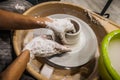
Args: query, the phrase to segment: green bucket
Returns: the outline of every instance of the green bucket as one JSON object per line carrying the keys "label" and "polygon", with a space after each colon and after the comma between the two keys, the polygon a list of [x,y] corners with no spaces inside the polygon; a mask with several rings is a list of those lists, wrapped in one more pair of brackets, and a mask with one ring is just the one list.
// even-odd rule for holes
{"label": "green bucket", "polygon": [[106,35],[103,40],[101,44],[101,50],[99,51],[101,51],[99,59],[99,70],[101,77],[105,80],[120,80],[120,76],[116,70],[114,68],[110,59],[108,49],[109,44],[112,40],[119,39],[120,39],[120,30],[116,30]]}

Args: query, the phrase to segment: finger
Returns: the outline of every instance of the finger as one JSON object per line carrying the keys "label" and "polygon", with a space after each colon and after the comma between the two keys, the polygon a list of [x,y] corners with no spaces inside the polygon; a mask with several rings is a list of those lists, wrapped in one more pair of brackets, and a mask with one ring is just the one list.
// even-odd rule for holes
{"label": "finger", "polygon": [[76,32],[75,25],[76,27],[76,22],[73,20],[69,19],[71,22],[71,27],[70,31],[74,33]]}
{"label": "finger", "polygon": [[76,31],[75,27],[73,27],[72,32],[75,33]]}
{"label": "finger", "polygon": [[67,33],[75,33],[76,31],[75,26],[74,28],[74,23],[72,27],[71,25],[71,27],[68,31],[67,29]]}
{"label": "finger", "polygon": [[57,52],[55,51],[53,52],[41,53],[35,53],[35,56],[38,57],[47,57],[51,56],[55,54],[57,54]]}
{"label": "finger", "polygon": [[56,44],[55,49],[60,52],[70,52],[71,50],[71,49],[65,46],[61,45],[57,43]]}
{"label": "finger", "polygon": [[63,44],[67,44],[68,43],[65,37],[65,36],[66,35],[61,33],[60,36],[61,41]]}
{"label": "finger", "polygon": [[53,19],[49,17],[47,17],[46,16],[45,21],[52,22],[53,22]]}

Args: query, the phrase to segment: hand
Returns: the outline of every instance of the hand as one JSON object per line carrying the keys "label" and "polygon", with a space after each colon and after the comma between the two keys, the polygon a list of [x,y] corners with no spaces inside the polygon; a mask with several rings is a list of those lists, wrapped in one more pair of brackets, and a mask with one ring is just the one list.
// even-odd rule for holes
{"label": "hand", "polygon": [[51,21],[46,21],[45,23],[47,27],[53,30],[60,38],[63,42],[63,44],[65,40],[64,39],[63,35],[65,35],[65,33],[71,31],[71,32],[75,32],[75,29],[73,24],[72,24],[70,19],[68,18],[59,19],[55,19],[49,18],[53,21],[49,22]]}
{"label": "hand", "polygon": [[24,48],[23,51],[25,50],[29,50],[30,52],[30,56],[32,57],[36,56],[43,57],[51,56],[55,54],[58,54],[70,51],[70,49],[62,45],[61,45],[54,41],[46,39],[46,38],[41,37],[37,37],[35,38],[28,43]]}

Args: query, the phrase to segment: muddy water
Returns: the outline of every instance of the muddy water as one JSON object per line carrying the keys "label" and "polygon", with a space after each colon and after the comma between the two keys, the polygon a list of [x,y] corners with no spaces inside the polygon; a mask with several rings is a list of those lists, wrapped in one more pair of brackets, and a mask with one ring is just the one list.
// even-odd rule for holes
{"label": "muddy water", "polygon": [[119,74],[120,74],[120,63],[119,65],[120,61],[119,63],[120,59],[120,39],[114,39],[116,40],[112,40],[109,45],[108,49],[109,55],[112,65]]}

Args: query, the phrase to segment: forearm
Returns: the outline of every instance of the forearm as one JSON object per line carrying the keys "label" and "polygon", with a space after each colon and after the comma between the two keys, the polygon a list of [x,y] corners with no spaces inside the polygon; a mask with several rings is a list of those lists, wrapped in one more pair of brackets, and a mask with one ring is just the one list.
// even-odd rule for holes
{"label": "forearm", "polygon": [[1,73],[1,79],[4,80],[19,80],[20,77],[24,71],[26,67],[28,62],[29,62],[30,56],[30,54],[28,50],[25,51],[18,56],[12,64],[8,67],[7,68],[4,72]]}
{"label": "forearm", "polygon": [[15,13],[6,11],[0,10],[0,29],[5,30],[9,30],[13,29],[11,30],[20,29],[30,29],[44,27],[46,26],[43,24],[42,25],[42,20],[43,19],[39,19],[40,21],[38,22],[41,22],[41,23],[38,23],[36,19],[36,18],[29,16],[27,16]]}

